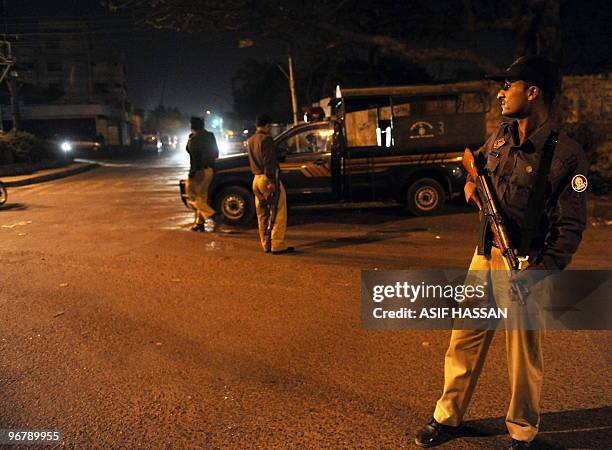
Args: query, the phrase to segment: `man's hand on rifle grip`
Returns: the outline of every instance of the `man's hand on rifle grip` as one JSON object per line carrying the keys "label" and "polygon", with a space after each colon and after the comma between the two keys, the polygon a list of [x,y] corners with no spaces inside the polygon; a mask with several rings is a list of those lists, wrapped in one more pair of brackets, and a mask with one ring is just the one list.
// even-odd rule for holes
{"label": "man's hand on rifle grip", "polygon": [[515,302],[517,299],[516,292],[521,291],[527,295],[529,294],[535,284],[537,284],[539,280],[539,272],[535,270],[530,270],[528,267],[519,271],[514,272],[510,277],[510,285],[511,283],[510,293],[514,298]]}

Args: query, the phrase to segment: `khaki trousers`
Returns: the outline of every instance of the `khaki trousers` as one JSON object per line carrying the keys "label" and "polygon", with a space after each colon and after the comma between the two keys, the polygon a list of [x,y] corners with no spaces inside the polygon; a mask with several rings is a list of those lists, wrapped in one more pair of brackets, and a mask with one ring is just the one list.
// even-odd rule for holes
{"label": "khaki trousers", "polygon": [[281,251],[287,248],[285,238],[287,223],[287,215],[286,192],[282,182],[275,188],[280,189],[278,200],[277,211],[274,224],[271,233],[271,243],[265,235],[270,215],[270,210],[268,205],[268,201],[272,196],[273,193],[268,189],[269,179],[264,175],[255,175],[253,182],[253,190],[255,197],[256,212],[257,216],[260,239],[264,251]]}
{"label": "khaki trousers", "polygon": [[196,212],[196,223],[202,223],[206,220],[214,216],[215,211],[208,203],[208,191],[213,178],[214,173],[212,168],[207,168],[207,169],[196,171],[193,177],[189,177],[186,182],[186,192],[188,196],[188,203]]}
{"label": "khaki trousers", "polygon": [[[543,365],[541,346],[541,330],[518,329],[506,323],[506,345],[511,397],[506,419],[506,424],[511,438],[523,441],[533,441],[538,431],[540,416],[540,405]],[[445,356],[443,393],[436,405],[433,417],[439,423],[456,427],[463,419],[474,391],[495,331],[491,330],[467,330],[453,329],[448,349]],[[469,271],[485,271],[489,274],[496,303],[501,307],[519,308],[518,303],[511,301],[509,293],[509,282],[500,251],[493,246],[490,257],[474,254]],[[533,304],[543,295],[549,295],[543,286],[540,292],[533,291],[527,300],[527,305]]]}

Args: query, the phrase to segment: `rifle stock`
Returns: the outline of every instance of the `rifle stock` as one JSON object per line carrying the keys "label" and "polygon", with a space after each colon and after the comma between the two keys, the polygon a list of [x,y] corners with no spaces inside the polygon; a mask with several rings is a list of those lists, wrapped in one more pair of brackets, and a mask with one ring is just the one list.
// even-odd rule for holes
{"label": "rifle stock", "polygon": [[279,171],[278,168],[275,172],[275,177],[274,181],[275,185],[275,189],[268,201],[269,214],[268,221],[265,232],[265,235],[268,240],[272,240],[271,239],[272,230],[274,226],[276,218],[278,206],[278,201],[280,193],[279,176]]}

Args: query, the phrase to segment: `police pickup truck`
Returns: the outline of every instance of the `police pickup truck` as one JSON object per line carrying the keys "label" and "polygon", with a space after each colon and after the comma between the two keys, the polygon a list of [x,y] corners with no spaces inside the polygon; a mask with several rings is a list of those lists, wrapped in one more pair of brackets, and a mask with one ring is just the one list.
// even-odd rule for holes
{"label": "police pickup truck", "polygon": [[[462,166],[462,155],[466,146],[479,147],[485,138],[486,95],[467,84],[451,85],[393,87],[337,90],[336,98],[331,100],[331,117],[314,122],[300,124],[276,136],[274,140],[280,159],[281,178],[285,186],[290,207],[304,204],[338,206],[359,203],[360,208],[372,204],[389,203],[402,204],[414,215],[429,215],[441,211],[447,199],[462,191],[466,175]],[[255,213],[251,174],[246,153],[217,159],[210,195],[213,207],[224,216],[224,221],[229,224],[246,223],[253,219]],[[184,182],[180,182],[182,198],[186,204]]]}

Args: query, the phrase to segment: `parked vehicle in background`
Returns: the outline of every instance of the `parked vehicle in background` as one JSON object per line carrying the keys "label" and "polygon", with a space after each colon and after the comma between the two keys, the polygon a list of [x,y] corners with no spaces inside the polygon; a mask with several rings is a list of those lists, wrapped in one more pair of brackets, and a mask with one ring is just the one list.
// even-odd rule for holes
{"label": "parked vehicle in background", "polygon": [[[306,204],[343,206],[352,203],[363,207],[379,204],[402,204],[414,215],[436,214],[442,210],[447,199],[463,190],[466,174],[462,166],[463,151],[467,147],[478,148],[485,140],[485,115],[489,104],[487,94],[465,84],[409,86],[338,90],[336,98],[331,101],[331,118],[298,125],[276,136],[274,141],[281,160],[280,169],[290,205]],[[252,177],[246,154],[218,159],[210,191],[214,208],[223,214],[226,222],[236,224],[252,220],[254,216],[254,201],[251,187]]]}
{"label": "parked vehicle in background", "polygon": [[155,134],[145,134],[142,138],[141,145],[141,149],[146,152],[161,153],[163,150],[163,144],[159,136]]}
{"label": "parked vehicle in background", "polygon": [[176,150],[178,146],[178,137],[174,135],[175,136],[167,135],[163,135],[158,139],[160,140],[162,144],[161,151],[165,152],[173,150]]}
{"label": "parked vehicle in background", "polygon": [[244,130],[248,133],[237,133],[231,130],[227,130],[223,135],[221,139],[219,139],[217,143],[218,145],[220,157],[226,157],[224,156],[234,155],[246,152],[246,141],[249,137],[248,130]]}
{"label": "parked vehicle in background", "polygon": [[69,136],[57,136],[52,140],[58,148],[67,156],[84,156],[94,154],[100,152],[103,148],[103,140],[99,138],[89,138]]}

